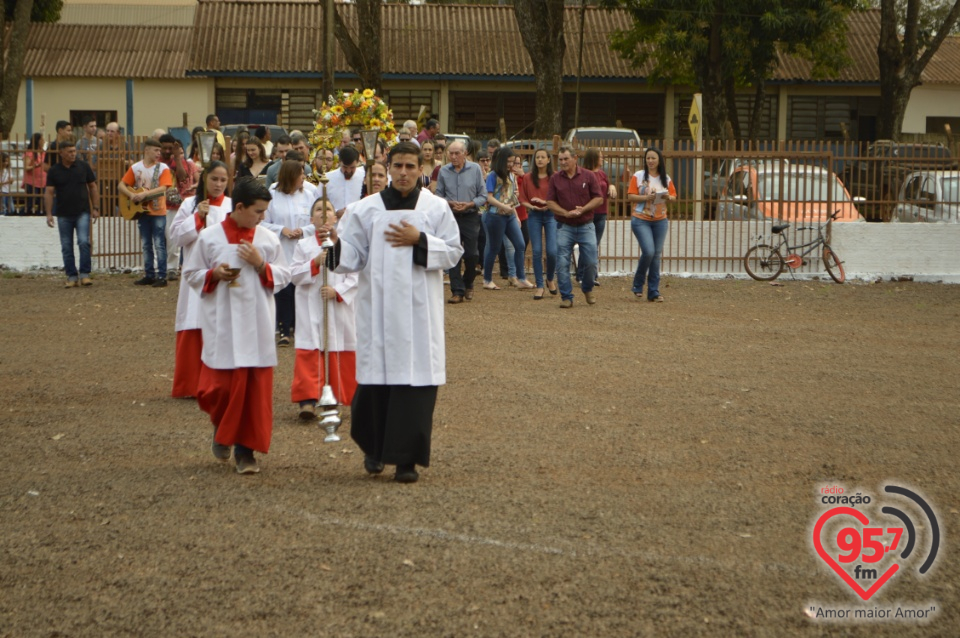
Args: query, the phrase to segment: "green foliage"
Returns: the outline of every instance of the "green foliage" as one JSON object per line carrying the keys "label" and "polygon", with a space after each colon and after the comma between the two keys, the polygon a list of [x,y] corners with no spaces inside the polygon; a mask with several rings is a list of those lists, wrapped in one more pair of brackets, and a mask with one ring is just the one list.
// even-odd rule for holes
{"label": "green foliage", "polygon": [[[59,20],[61,11],[63,4],[63,0],[34,0],[31,15],[31,22],[56,22]],[[14,9],[17,3],[16,0],[5,0],[5,14],[7,20],[13,20]]]}
{"label": "green foliage", "polygon": [[605,0],[605,7],[623,7],[634,17],[633,29],[612,33],[611,42],[615,51],[639,66],[649,61],[654,63],[652,80],[699,84],[696,79],[704,74],[713,29],[719,26],[722,52],[720,62],[724,77],[734,77],[738,86],[748,86],[771,75],[776,67],[778,50],[795,54],[813,61],[816,74],[822,76],[836,74],[845,61],[843,36],[846,28],[845,15],[858,6],[859,0]]}

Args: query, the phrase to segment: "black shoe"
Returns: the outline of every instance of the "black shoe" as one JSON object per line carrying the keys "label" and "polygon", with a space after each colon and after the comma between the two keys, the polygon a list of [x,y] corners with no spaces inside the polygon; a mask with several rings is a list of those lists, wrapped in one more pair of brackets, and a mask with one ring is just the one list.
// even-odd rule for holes
{"label": "black shoe", "polygon": [[418,481],[419,475],[415,468],[415,464],[411,464],[407,465],[398,465],[394,479],[396,482],[405,483],[414,483]]}
{"label": "black shoe", "polygon": [[380,462],[369,456],[365,456],[364,461],[364,468],[367,473],[374,475],[382,473],[384,469],[384,464]]}
{"label": "black shoe", "polygon": [[145,276],[144,277],[134,282],[134,285],[141,286],[149,286],[153,285],[156,281],[154,278]]}
{"label": "black shoe", "polygon": [[216,426],[213,433],[212,452],[215,458],[226,463],[230,458],[231,450],[230,446],[224,445],[217,443],[215,439],[217,431]]}
{"label": "black shoe", "polygon": [[236,472],[239,474],[254,474],[260,472],[260,468],[252,450],[248,448],[238,445],[234,445],[234,455],[236,466]]}
{"label": "black shoe", "polygon": [[150,285],[153,287],[161,288],[163,287],[167,287],[168,283],[166,279],[157,279]]}
{"label": "black shoe", "polygon": [[281,335],[278,341],[278,346],[283,347],[288,347],[290,344],[290,338],[286,335]]}

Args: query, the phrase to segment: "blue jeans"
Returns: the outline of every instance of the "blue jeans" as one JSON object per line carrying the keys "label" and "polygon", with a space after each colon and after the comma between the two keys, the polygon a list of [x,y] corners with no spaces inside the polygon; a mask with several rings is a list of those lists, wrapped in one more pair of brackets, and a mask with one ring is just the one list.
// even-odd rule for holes
{"label": "blue jeans", "polygon": [[[62,255],[66,275],[69,281],[76,281],[80,278],[88,278],[91,272],[90,216],[90,212],[85,212],[76,217],[57,217],[57,222],[61,245]],[[80,254],[80,263],[79,274],[76,265],[73,244],[74,231],[76,235],[76,239]]]}
{"label": "blue jeans", "polygon": [[[512,243],[508,241],[503,244],[503,252],[508,268],[508,277],[517,277],[516,264],[516,259],[514,255],[515,250]],[[519,221],[521,231],[521,235],[523,239],[524,251],[523,258],[525,262],[525,249],[528,244],[527,225],[527,220]]]}
{"label": "blue jeans", "polygon": [[552,281],[555,275],[557,262],[557,224],[552,212],[528,209],[528,226],[532,253],[534,273],[536,282],[536,288],[544,288],[543,255],[545,248],[546,252],[546,281]]}
{"label": "blue jeans", "polygon": [[[597,246],[597,260],[594,269],[594,281],[598,277],[599,271],[599,245],[601,242],[605,229],[607,214],[595,214],[593,220],[595,230]],[[583,281],[583,268],[582,263],[579,263],[577,277],[579,281]]]}
{"label": "blue jeans", "polygon": [[584,276],[580,283],[581,289],[584,293],[592,292],[594,286],[595,268],[597,261],[597,249],[595,229],[592,221],[582,225],[574,226],[564,223],[558,224],[557,238],[558,252],[557,276],[559,291],[563,300],[572,300],[573,296],[570,269],[574,243],[579,245],[580,264],[584,266]]}
{"label": "blue jeans", "polygon": [[516,215],[501,215],[491,212],[484,212],[483,217],[483,222],[486,233],[486,242],[483,273],[485,282],[492,282],[492,275],[493,265],[496,260],[505,235],[515,248],[514,259],[517,275],[521,279],[525,278],[524,267],[524,244],[519,222]]}
{"label": "blue jeans", "polygon": [[[145,276],[154,279],[165,279],[167,274],[166,225],[166,215],[160,215],[156,216],[146,215],[139,218],[138,223],[142,241],[142,248],[144,260]],[[156,257],[156,269],[154,265],[154,257]]]}
{"label": "blue jeans", "polygon": [[649,221],[631,217],[631,229],[640,246],[641,254],[631,290],[636,294],[642,293],[645,281],[647,284],[647,298],[651,300],[659,296],[660,268],[662,252],[668,229],[668,219]]}

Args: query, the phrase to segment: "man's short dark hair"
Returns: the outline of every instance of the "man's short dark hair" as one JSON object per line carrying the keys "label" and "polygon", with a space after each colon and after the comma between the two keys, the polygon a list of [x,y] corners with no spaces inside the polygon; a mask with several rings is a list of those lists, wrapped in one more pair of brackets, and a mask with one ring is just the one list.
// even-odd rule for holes
{"label": "man's short dark hair", "polygon": [[149,147],[162,148],[161,143],[153,138],[149,138],[144,141],[144,150]]}
{"label": "man's short dark hair", "polygon": [[290,136],[291,144],[296,145],[302,142],[309,147],[309,144],[305,135],[299,133],[295,133]]}
{"label": "man's short dark hair", "polygon": [[340,150],[339,156],[341,165],[350,165],[358,161],[359,157],[359,151],[351,146],[347,146]]}
{"label": "man's short dark hair", "polygon": [[167,133],[160,136],[158,141],[162,144],[167,143],[174,143],[178,140],[171,134]]}
{"label": "man's short dark hair", "polygon": [[394,156],[402,154],[413,155],[417,157],[419,163],[422,159],[421,148],[412,142],[400,142],[391,148],[388,155],[388,164],[391,163]]}
{"label": "man's short dark hair", "polygon": [[276,142],[277,145],[283,144],[292,145],[291,137],[286,134],[282,134],[284,135],[279,136]]}
{"label": "man's short dark hair", "polygon": [[435,128],[439,128],[439,124],[438,120],[432,118],[426,121],[425,129],[429,130]]}
{"label": "man's short dark hair", "polygon": [[62,150],[67,148],[76,147],[76,140],[73,135],[69,135],[59,142],[58,141],[57,149]]}
{"label": "man's short dark hair", "polygon": [[58,133],[62,130],[69,126],[71,126],[69,122],[67,121],[61,120],[56,122],[55,128]]}
{"label": "man's short dark hair", "polygon": [[209,114],[206,118],[205,123],[208,128],[210,124],[214,119],[218,119],[216,114]]}
{"label": "man's short dark hair", "polygon": [[272,198],[268,189],[264,184],[254,177],[245,177],[237,180],[231,195],[234,211],[240,203],[246,207],[254,205],[256,201],[261,200],[269,202]]}
{"label": "man's short dark hair", "polygon": [[92,122],[97,125],[97,120],[96,116],[92,115],[91,115],[84,119],[84,124],[88,124]]}
{"label": "man's short dark hair", "polygon": [[254,134],[257,138],[263,141],[266,137],[268,130],[266,126],[260,125],[262,126],[258,126]]}

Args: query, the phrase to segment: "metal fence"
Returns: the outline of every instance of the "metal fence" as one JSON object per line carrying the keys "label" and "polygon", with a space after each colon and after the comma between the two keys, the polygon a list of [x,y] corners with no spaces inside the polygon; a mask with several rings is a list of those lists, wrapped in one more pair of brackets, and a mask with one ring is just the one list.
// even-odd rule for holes
{"label": "metal fence", "polygon": [[[664,272],[715,273],[741,272],[740,258],[759,236],[768,235],[774,220],[791,222],[791,243],[807,242],[826,211],[846,209],[848,219],[860,216],[868,221],[956,221],[960,203],[960,173],[957,169],[957,144],[822,141],[760,142],[741,147],[718,143],[698,152],[691,141],[643,140],[641,146],[614,144],[602,147],[604,169],[618,194],[609,201],[606,231],[600,246],[601,272],[628,272],[634,269],[640,252],[630,229],[632,204],[626,199],[630,179],[643,165],[644,148],[662,148],[668,173],[678,189],[678,201],[670,207],[671,228],[664,251]],[[132,268],[142,265],[138,227],[118,215],[117,184],[129,165],[140,160],[143,138],[122,138],[111,148],[102,145],[90,161],[97,172],[101,195],[101,222],[91,226],[93,253],[100,268]],[[26,140],[14,138],[0,142],[0,150],[7,155],[11,178],[10,197],[14,214],[24,214],[31,199],[34,211],[42,211],[41,194],[26,193],[22,185]],[[549,140],[513,140],[508,146],[533,167],[532,155],[541,147],[550,151],[555,169],[560,137]],[[801,272],[821,269],[815,257]]]}
{"label": "metal fence", "polygon": [[[830,213],[841,211],[841,223],[858,221],[879,222],[943,221],[956,222],[960,203],[960,173],[957,169],[957,144],[812,141],[762,142],[741,146],[718,143],[698,152],[691,141],[644,140],[639,148],[621,143],[602,147],[603,167],[611,183],[617,186],[617,197],[609,200],[605,235],[600,245],[600,272],[630,272],[639,258],[639,248],[630,231],[631,204],[626,200],[630,178],[643,167],[644,148],[661,148],[669,174],[678,191],[678,200],[670,209],[671,228],[663,254],[663,271],[675,273],[742,273],[741,257],[759,237],[768,237],[775,221],[789,222],[788,235],[792,246],[814,240],[817,227]],[[510,148],[532,166],[532,157],[538,148],[547,148],[556,162],[561,139],[513,141]],[[799,273],[823,272],[818,255],[809,255]]]}

